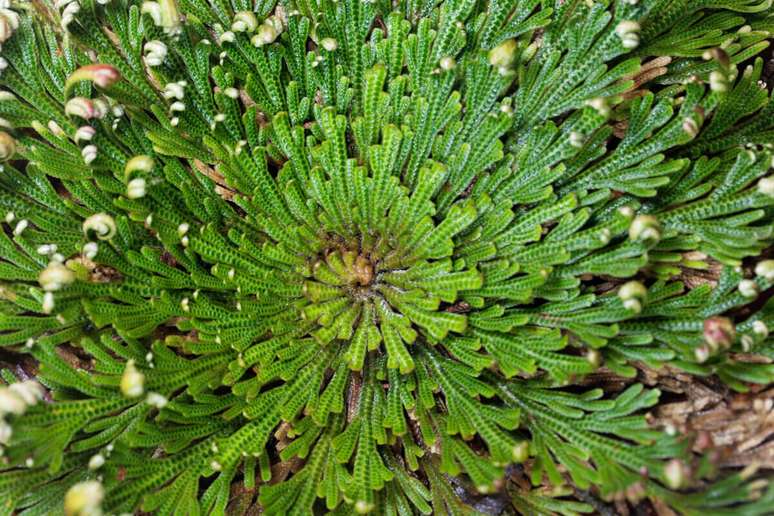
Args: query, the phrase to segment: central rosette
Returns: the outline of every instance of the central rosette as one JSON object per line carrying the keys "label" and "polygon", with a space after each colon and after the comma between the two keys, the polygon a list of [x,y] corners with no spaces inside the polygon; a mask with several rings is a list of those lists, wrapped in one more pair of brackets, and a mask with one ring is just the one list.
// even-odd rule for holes
{"label": "central rosette", "polygon": [[[367,250],[358,245],[353,249],[343,246],[324,250],[308,267],[302,293],[309,302],[301,311],[304,320],[317,323],[319,327],[310,333],[323,346],[336,339],[350,342],[344,356],[350,368],[356,370],[362,369],[366,353],[378,349],[383,343],[387,356],[388,367],[407,373],[414,369],[414,362],[407,347],[415,342],[418,337],[434,342],[444,338],[449,331],[463,332],[468,324],[464,315],[446,309],[457,300],[458,288],[478,288],[481,284],[481,274],[475,270],[453,271],[453,261],[447,257],[436,260],[419,259],[416,255],[393,250],[381,254],[374,246]],[[375,246],[388,239],[374,239]]]}
{"label": "central rosette", "polygon": [[[339,279],[333,284],[341,284],[355,298],[362,298],[372,293],[371,287],[375,281],[375,270],[378,265],[367,255],[361,254],[356,251],[346,251],[333,250],[325,254],[323,259],[315,263],[313,268],[315,277],[333,280],[329,274],[334,274]],[[320,271],[323,267],[328,270]]]}

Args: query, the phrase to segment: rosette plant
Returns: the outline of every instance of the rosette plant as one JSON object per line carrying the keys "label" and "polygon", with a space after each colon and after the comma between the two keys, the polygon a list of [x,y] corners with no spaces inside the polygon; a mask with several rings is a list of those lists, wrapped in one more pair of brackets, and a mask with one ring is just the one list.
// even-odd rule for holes
{"label": "rosette plant", "polygon": [[666,367],[717,378],[739,392],[772,381],[774,307],[763,294],[774,285],[774,263],[765,253],[772,244],[774,105],[762,79],[762,52],[774,27],[770,0],[67,0],[3,1],[0,11],[0,158],[0,339],[5,387],[0,388],[0,514],[224,514],[477,514],[488,511],[570,515],[594,510],[569,496],[574,488],[602,498],[656,499],[686,514],[764,514],[774,505],[774,492],[754,469],[718,477],[710,462],[691,452],[691,436],[667,431],[645,417],[661,393],[633,380],[618,392],[593,385],[597,370],[634,379],[640,370]]}

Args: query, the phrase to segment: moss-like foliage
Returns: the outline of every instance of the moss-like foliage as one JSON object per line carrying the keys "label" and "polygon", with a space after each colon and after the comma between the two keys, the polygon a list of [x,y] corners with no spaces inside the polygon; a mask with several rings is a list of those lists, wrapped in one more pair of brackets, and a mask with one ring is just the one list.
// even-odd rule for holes
{"label": "moss-like foliage", "polygon": [[[0,514],[92,514],[142,510],[159,514],[239,513],[256,500],[266,514],[475,514],[476,497],[497,492],[509,499],[505,511],[538,514],[590,512],[592,506],[565,498],[568,484],[606,496],[657,497],[684,514],[765,514],[774,496],[746,472],[705,484],[712,464],[690,455],[690,436],[670,435],[647,423],[644,412],[658,402],[659,392],[636,383],[616,394],[582,385],[597,368],[632,378],[639,368],[669,365],[697,375],[714,374],[738,391],[774,380],[771,304],[737,311],[774,284],[774,261],[757,258],[772,244],[774,105],[761,79],[761,53],[774,26],[770,0],[295,0],[158,0],[65,0],[50,4],[40,1],[1,8],[0,155],[6,160],[0,176],[0,343],[9,354],[30,354],[40,386],[25,379],[21,368],[5,370],[1,398]],[[554,485],[555,491],[505,485],[507,468],[520,462],[535,486]]]}

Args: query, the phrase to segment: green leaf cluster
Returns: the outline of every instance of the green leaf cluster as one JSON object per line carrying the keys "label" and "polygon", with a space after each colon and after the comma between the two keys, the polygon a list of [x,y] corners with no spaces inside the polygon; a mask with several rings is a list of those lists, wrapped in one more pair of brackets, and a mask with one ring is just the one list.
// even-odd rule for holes
{"label": "green leaf cluster", "polygon": [[[764,514],[774,492],[740,474],[720,480],[703,496],[679,492],[712,473],[706,465],[675,478],[692,460],[688,440],[649,426],[644,413],[658,403],[659,392],[635,383],[617,394],[580,386],[600,367],[631,379],[639,368],[669,365],[696,375],[716,375],[736,391],[774,382],[774,302],[742,310],[774,284],[774,263],[761,257],[774,241],[774,103],[763,83],[760,57],[774,28],[771,0],[370,0],[111,0],[72,0],[0,9],[4,32],[0,94],[0,347],[33,358],[48,399],[17,409],[0,401],[0,514],[80,513],[71,490],[98,479],[98,503],[107,513],[224,514],[240,483],[268,514],[477,514],[460,490],[486,494],[507,489],[513,510],[527,514],[583,514],[592,508],[566,498],[569,484],[610,497],[640,491],[688,514]],[[510,465],[522,462],[534,490],[503,485]],[[23,380],[9,368],[2,373],[7,385]],[[17,387],[0,387],[13,401]]]}

